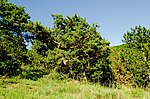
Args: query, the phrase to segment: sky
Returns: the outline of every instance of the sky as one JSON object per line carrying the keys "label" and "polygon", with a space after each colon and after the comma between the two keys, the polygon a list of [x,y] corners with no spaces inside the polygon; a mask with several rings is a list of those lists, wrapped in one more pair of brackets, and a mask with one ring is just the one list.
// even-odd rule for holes
{"label": "sky", "polygon": [[60,14],[64,16],[72,16],[75,14],[77,14],[86,19],[89,24],[96,23],[100,25],[100,28],[97,29],[101,36],[109,41],[111,46],[115,46],[123,44],[122,41],[124,33],[125,33],[131,29],[129,28],[133,28],[138,25],[145,26],[146,28],[150,28],[150,0],[8,0],[8,2],[11,2],[17,5],[24,6],[27,13],[29,13],[31,17],[31,20],[40,22],[45,26],[52,28],[53,26],[53,19],[50,14]]}

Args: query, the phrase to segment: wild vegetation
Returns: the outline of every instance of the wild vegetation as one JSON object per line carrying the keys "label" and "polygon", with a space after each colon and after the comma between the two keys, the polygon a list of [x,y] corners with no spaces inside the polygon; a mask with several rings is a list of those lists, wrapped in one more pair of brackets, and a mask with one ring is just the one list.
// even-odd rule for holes
{"label": "wild vegetation", "polygon": [[16,77],[12,79],[6,79],[1,83],[0,84],[0,98],[3,99],[25,99],[50,99],[149,99],[150,94],[150,90],[148,89],[143,89],[136,87],[136,88],[121,86],[117,86],[117,88],[113,87],[110,88],[108,87],[101,86],[100,84],[96,83],[83,82],[69,79],[65,80],[59,80],[59,74],[53,73],[49,74],[51,75],[46,75],[42,78],[40,78],[36,81],[31,80],[27,79],[21,79],[17,77]]}
{"label": "wild vegetation", "polygon": [[[127,97],[132,98],[143,97],[147,98],[149,95],[148,90],[150,79],[150,60],[149,53],[150,46],[149,42],[150,34],[150,30],[146,28],[141,26],[137,26],[124,34],[123,39],[124,44],[123,45],[111,47],[109,46],[110,42],[103,38],[97,30],[99,26],[95,24],[90,25],[85,19],[76,14],[71,17],[70,16],[64,17],[58,14],[52,14],[54,21],[52,28],[43,26],[40,22],[34,22],[30,19],[30,15],[25,11],[23,7],[17,6],[15,4],[9,3],[5,0],[0,0],[0,75],[1,79],[0,86],[0,95],[5,98],[9,94],[8,98],[15,97],[21,98],[26,96],[31,93],[29,97],[33,98],[40,97],[47,97],[51,96],[55,98],[61,97],[68,98],[75,97],[84,98],[114,98]],[[128,91],[123,91],[125,87],[129,87]],[[93,94],[85,94],[89,90]],[[130,90],[133,94],[126,95]],[[25,91],[19,89],[21,87],[22,89],[27,88]],[[30,44],[31,49],[26,48]],[[106,90],[109,90],[110,92],[105,93]],[[56,93],[61,93],[61,94],[57,96]],[[38,90],[34,95],[36,89]],[[83,95],[79,94],[80,91]],[[59,85],[60,82],[63,85]],[[138,87],[144,88],[142,89],[136,87]],[[53,79],[53,74],[55,75]],[[12,90],[14,88],[17,90]],[[43,94],[41,94],[41,89]],[[124,93],[123,95],[120,91]],[[21,94],[16,94],[18,92]],[[46,77],[43,75],[47,75]],[[122,86],[120,90],[120,86]]]}

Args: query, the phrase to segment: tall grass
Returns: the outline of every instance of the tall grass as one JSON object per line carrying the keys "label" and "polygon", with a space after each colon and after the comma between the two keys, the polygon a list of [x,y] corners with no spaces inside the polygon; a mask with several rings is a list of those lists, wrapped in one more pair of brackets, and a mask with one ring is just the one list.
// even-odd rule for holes
{"label": "tall grass", "polygon": [[0,84],[0,99],[150,99],[150,94],[149,89],[131,88],[123,87],[123,86],[115,88],[110,88],[102,86],[98,84],[94,84],[86,82],[81,82],[73,80],[60,80],[55,77],[55,75],[46,75],[48,76],[44,76],[44,78],[41,78],[36,81],[24,79],[19,79],[21,78],[17,77],[10,79],[1,79]]}

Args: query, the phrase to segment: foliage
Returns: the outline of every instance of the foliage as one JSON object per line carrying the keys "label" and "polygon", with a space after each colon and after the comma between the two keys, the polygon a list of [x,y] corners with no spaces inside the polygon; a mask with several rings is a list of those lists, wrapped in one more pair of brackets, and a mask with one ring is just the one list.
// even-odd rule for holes
{"label": "foliage", "polygon": [[[128,33],[124,34],[124,39],[123,41],[128,44],[129,49],[130,48],[133,47],[138,50],[140,54],[138,55],[140,55],[139,60],[140,58],[140,61],[136,61],[136,64],[134,65],[138,65],[134,67],[138,72],[137,73],[136,75],[135,73],[135,78],[136,76],[138,80],[139,79],[139,81],[137,81],[137,83],[141,83],[144,82],[140,80],[145,80],[144,81],[145,83],[149,83],[150,63],[149,65],[150,61],[149,58],[150,42],[149,44],[150,40],[149,38],[150,36],[150,29],[146,29],[145,27],[137,26],[133,29],[134,28],[131,28],[131,32],[126,32]],[[131,63],[135,60],[131,59]],[[133,55],[131,56],[135,57],[137,56]],[[138,66],[139,68],[135,68]],[[145,84],[144,85],[145,87]]]}
{"label": "foliage", "polygon": [[46,51],[50,50],[48,49],[53,50],[55,46],[54,39],[52,35],[52,33],[51,29],[44,26],[39,22],[34,22],[30,21],[27,25],[26,23],[26,27],[25,25],[26,29],[30,32],[30,35],[28,35],[28,39],[29,39],[32,45],[37,45],[33,47],[35,48],[33,49],[36,49],[37,53],[42,55],[45,56]]}
{"label": "foliage", "polygon": [[113,78],[111,67],[109,65],[110,63],[108,57],[110,52],[109,47],[109,42],[101,37],[99,33],[96,31],[97,25],[90,26],[86,21],[86,20],[77,15],[72,16],[74,17],[69,17],[63,18],[63,16],[61,15],[52,15],[54,19],[54,28],[52,29],[52,33],[54,40],[53,42],[55,43],[54,50],[48,50],[47,55],[48,68],[53,68],[57,71],[61,73],[66,74],[70,77],[78,80],[85,79],[93,82],[101,82],[102,84],[111,82]]}
{"label": "foliage", "polygon": [[149,57],[150,43],[149,44],[150,40],[149,37],[150,39],[150,29],[144,28],[146,27],[136,26],[135,28],[131,28],[131,32],[127,31],[129,32],[125,33],[123,37],[125,38],[123,40],[121,40],[129,45],[129,47],[133,47],[138,49],[143,52],[143,54],[146,62],[147,61],[148,62],[149,61]]}
{"label": "foliage", "polygon": [[[124,34],[123,42],[127,44],[118,47],[114,47],[110,50],[108,41],[101,37],[100,33],[96,30],[99,26],[96,24],[90,25],[86,20],[75,14],[71,17],[68,16],[64,18],[62,15],[56,14],[52,14],[54,21],[54,28],[49,28],[44,26],[39,22],[34,22],[28,19],[31,17],[25,12],[24,7],[16,6],[15,4],[9,3],[5,0],[0,0],[0,71],[0,75],[4,75],[9,76],[20,74],[21,77],[28,79],[37,80],[37,78],[43,77],[44,74],[50,73],[50,74],[54,71],[58,72],[53,76],[58,75],[55,78],[63,79],[68,77],[77,80],[83,80],[93,82],[98,82],[102,84],[107,85],[113,81],[116,74],[116,79],[117,83],[127,85],[131,85],[143,87],[147,87],[150,80],[148,77],[150,72],[150,59],[149,55],[150,51],[150,30],[140,26],[136,26],[135,28],[131,28],[131,31]],[[27,44],[31,42],[31,49],[27,49]],[[112,67],[109,58],[111,52],[110,58],[112,62]]]}
{"label": "foliage", "polygon": [[5,0],[1,0],[0,7],[0,48],[1,46],[0,50],[1,54],[0,55],[0,70],[0,75],[15,75],[19,69],[20,72],[20,67],[23,61],[24,63],[26,59],[26,55],[25,54],[27,50],[26,47],[24,39],[25,39],[26,35],[26,31],[25,24],[28,23],[29,16],[25,11],[23,7],[19,7],[11,3],[6,2]]}
{"label": "foliage", "polygon": [[146,87],[148,86],[149,79],[148,76],[149,68],[148,64],[144,61],[143,62],[143,57],[141,52],[137,49],[133,48],[128,48],[128,45],[122,45],[120,46],[111,48],[112,53],[111,54],[112,66],[114,67],[116,75],[117,83],[121,85],[133,86]]}
{"label": "foliage", "polygon": [[86,21],[86,20],[77,15],[72,16],[74,17],[69,17],[63,18],[63,15],[59,15],[55,14],[57,15],[52,15],[54,19],[54,28],[50,29],[41,25],[40,23],[36,22],[31,22],[27,25],[26,26],[31,33],[31,37],[32,49],[30,52],[29,57],[31,60],[32,64],[38,65],[39,67],[50,71],[54,69],[55,70],[60,73],[67,75],[71,78],[78,79],[78,80],[85,79],[93,82],[99,82],[107,84],[113,80],[113,77],[112,70],[109,64],[110,64],[108,57],[110,52],[109,47],[109,42],[100,36],[100,34],[96,31],[97,25],[93,24],[93,26],[89,25]]}
{"label": "foliage", "polygon": [[23,66],[22,69],[22,73],[20,74],[20,78],[26,79],[30,79],[35,81],[38,80],[38,79],[44,77],[42,76],[48,74],[43,70],[39,68],[27,65],[25,66]]}

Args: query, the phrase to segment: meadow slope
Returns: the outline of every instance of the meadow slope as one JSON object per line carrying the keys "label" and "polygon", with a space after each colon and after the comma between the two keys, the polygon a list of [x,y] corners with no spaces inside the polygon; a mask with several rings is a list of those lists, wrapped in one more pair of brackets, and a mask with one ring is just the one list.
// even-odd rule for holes
{"label": "meadow slope", "polygon": [[10,79],[1,79],[0,86],[0,99],[150,99],[150,89],[131,88],[124,87],[122,86],[117,86],[115,89],[114,87],[110,88],[102,86],[98,84],[94,84],[86,82],[79,82],[75,80],[59,80],[55,77],[50,75],[48,75],[41,78],[36,81],[24,79],[19,79],[21,78],[17,77]]}

